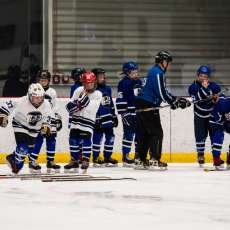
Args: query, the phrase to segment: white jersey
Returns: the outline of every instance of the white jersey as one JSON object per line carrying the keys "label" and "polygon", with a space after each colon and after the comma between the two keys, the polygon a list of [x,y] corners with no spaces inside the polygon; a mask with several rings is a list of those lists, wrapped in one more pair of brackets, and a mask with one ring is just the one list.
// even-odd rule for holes
{"label": "white jersey", "polygon": [[45,99],[48,100],[51,106],[51,107],[56,114],[58,111],[56,100],[57,99],[57,95],[56,90],[50,87],[46,90],[45,91]]}
{"label": "white jersey", "polygon": [[[100,105],[102,98],[102,94],[100,91],[96,90],[92,93],[89,93],[87,94],[89,98],[90,101],[88,105],[80,110],[80,111],[73,113],[71,123],[70,129],[79,129],[81,130],[90,132],[92,135],[95,123],[96,118],[96,114]],[[73,102],[78,99],[79,95],[84,91],[84,87],[82,86],[80,87],[79,87],[75,90],[73,95],[71,99],[71,102]]]}
{"label": "white jersey", "polygon": [[54,127],[52,126],[54,126],[53,122],[55,119],[54,113],[52,110],[50,105],[48,101],[44,100],[44,102],[37,108],[32,105],[27,95],[19,99],[19,101],[12,101],[10,100],[4,103],[0,108],[0,110],[5,113],[3,114],[9,115],[14,110],[14,114],[12,124],[15,133],[16,132],[25,133],[35,138],[40,131],[42,123],[46,123],[50,124],[52,130]]}

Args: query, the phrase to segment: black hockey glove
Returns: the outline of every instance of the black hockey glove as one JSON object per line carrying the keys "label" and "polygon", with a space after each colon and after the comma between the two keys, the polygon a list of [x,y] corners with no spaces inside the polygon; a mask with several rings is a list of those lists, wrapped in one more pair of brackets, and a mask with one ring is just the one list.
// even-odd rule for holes
{"label": "black hockey glove", "polygon": [[4,114],[0,114],[0,126],[2,127],[6,127],[8,124],[8,116]]}
{"label": "black hockey glove", "polygon": [[117,115],[114,114],[113,117],[113,126],[116,127],[118,126],[118,119]]}
{"label": "black hockey glove", "polygon": [[180,104],[178,99],[175,100],[175,101],[170,104],[171,109],[174,110],[178,108],[179,108]]}
{"label": "black hockey glove", "polygon": [[180,98],[178,99],[179,103],[179,107],[182,109],[184,109],[191,106],[191,102],[188,100],[184,98]]}
{"label": "black hockey glove", "polygon": [[131,115],[129,114],[131,113],[125,113],[121,114],[121,115],[124,126],[125,125],[129,127],[131,127],[133,124],[133,120]]}
{"label": "black hockey glove", "polygon": [[78,100],[77,98],[77,103],[80,110],[88,105],[90,101],[88,95],[87,94],[83,92],[83,93],[80,94]]}

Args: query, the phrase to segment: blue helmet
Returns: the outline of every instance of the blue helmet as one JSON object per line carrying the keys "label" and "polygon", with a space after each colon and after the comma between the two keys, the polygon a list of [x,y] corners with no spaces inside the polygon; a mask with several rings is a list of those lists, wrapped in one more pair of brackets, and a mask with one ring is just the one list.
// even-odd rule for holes
{"label": "blue helmet", "polygon": [[209,67],[205,65],[201,65],[198,69],[197,71],[197,75],[201,74],[205,74],[209,76],[210,76],[211,72],[211,71],[210,67]]}
{"label": "blue helmet", "polygon": [[122,67],[123,74],[124,73],[128,73],[130,71],[134,70],[138,70],[138,68],[139,68],[137,63],[130,61],[131,62],[124,63]]}

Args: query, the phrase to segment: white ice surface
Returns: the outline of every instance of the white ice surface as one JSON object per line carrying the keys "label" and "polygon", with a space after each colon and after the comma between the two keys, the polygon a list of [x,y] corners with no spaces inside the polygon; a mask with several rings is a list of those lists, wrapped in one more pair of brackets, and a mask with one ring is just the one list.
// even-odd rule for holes
{"label": "white ice surface", "polygon": [[[90,168],[88,173],[95,176],[130,177],[137,178],[137,181],[66,182],[61,182],[45,183],[38,180],[24,181],[17,179],[0,179],[0,229],[3,230],[41,230],[52,229],[59,230],[79,229],[83,230],[88,229],[115,229],[144,230],[149,229],[154,230],[165,229],[169,230],[174,229],[194,230],[200,229],[204,230],[217,229],[226,230],[230,229],[230,171],[218,172],[205,172],[194,164],[169,164],[168,171],[160,172],[140,171],[136,171],[130,168]],[[6,165],[0,165],[0,173],[10,173]],[[26,166],[23,172],[27,173],[28,170]]]}

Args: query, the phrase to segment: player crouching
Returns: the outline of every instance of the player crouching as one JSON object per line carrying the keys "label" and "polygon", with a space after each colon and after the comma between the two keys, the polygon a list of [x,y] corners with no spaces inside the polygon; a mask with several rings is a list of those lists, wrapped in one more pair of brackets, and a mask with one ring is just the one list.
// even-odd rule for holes
{"label": "player crouching", "polygon": [[[6,160],[13,173],[17,174],[23,167],[26,155],[29,155],[33,150],[35,139],[40,131],[44,136],[50,136],[51,126],[50,121],[53,115],[50,105],[47,101],[44,101],[44,90],[40,84],[36,83],[37,84],[31,84],[28,91],[28,95],[20,98],[18,102],[8,101],[3,104],[0,108],[0,126],[5,127],[7,126],[8,117],[14,109],[14,113],[12,124],[14,131],[16,143],[16,148],[14,152],[6,157]],[[33,168],[37,169],[37,165],[35,161]]]}

